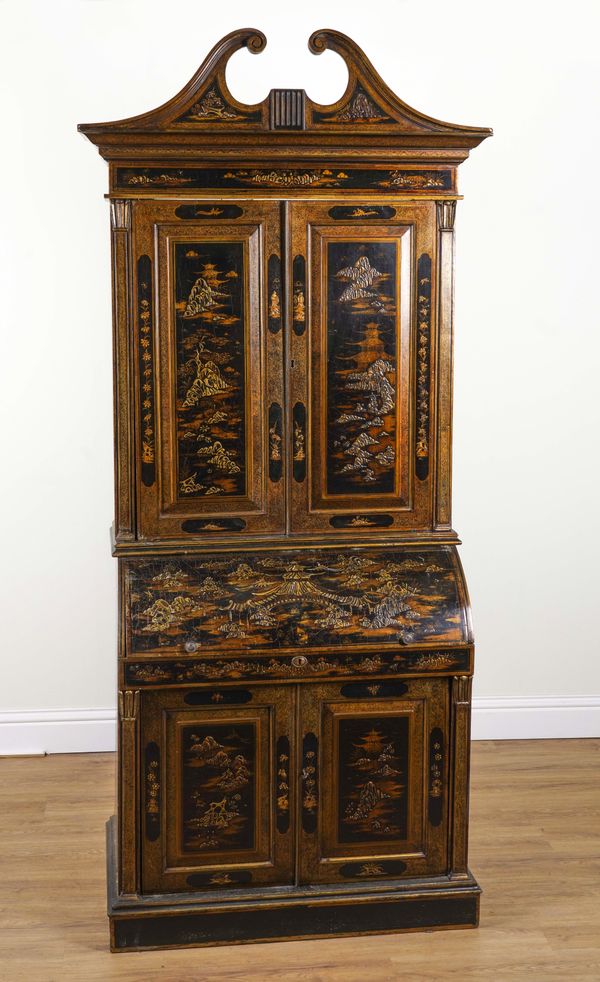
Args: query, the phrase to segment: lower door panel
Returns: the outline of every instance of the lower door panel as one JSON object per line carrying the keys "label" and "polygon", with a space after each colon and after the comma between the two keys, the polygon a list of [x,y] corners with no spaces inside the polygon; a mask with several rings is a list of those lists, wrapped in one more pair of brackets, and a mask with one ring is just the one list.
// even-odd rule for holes
{"label": "lower door panel", "polygon": [[312,685],[302,688],[300,710],[301,728],[301,776],[300,882],[341,882],[345,880],[443,874],[447,867],[447,763],[449,699],[447,679],[423,680]]}
{"label": "lower door panel", "polygon": [[292,686],[247,687],[212,690],[178,690],[144,693],[142,711],[142,887],[144,893],[248,887],[257,884],[288,884],[293,882],[293,764],[290,751],[290,729],[294,716],[294,691]]}

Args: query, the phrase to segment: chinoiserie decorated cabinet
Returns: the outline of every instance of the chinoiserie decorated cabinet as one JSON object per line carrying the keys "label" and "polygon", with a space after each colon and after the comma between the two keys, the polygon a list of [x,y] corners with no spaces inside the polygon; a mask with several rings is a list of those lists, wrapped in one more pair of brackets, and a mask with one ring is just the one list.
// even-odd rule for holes
{"label": "chinoiserie decorated cabinet", "polygon": [[128,120],[79,126],[109,163],[114,311],[116,480],[114,547],[120,573],[118,808],[108,827],[109,916],[114,950],[310,937],[478,924],[479,888],[467,866],[470,695],[474,653],[468,599],[451,522],[452,288],[457,167],[491,130],[442,123],[410,108],[391,92],[353,41],[334,31],[317,31],[309,41],[315,55],[330,48],[346,60],[350,81],[336,104],[317,105],[301,90],[272,90],[264,102],[250,106],[233,99],[226,82],[226,60],[240,47],[259,53],[267,42],[258,30],[237,30],[217,44],[190,83],[164,106]]}

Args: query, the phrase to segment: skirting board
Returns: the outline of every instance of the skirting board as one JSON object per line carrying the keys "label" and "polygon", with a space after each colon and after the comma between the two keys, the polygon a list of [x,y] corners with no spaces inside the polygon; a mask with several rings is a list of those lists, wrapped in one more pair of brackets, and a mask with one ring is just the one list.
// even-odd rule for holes
{"label": "skirting board", "polygon": [[[473,700],[472,737],[477,740],[584,738],[600,737],[600,696],[572,697],[477,698]],[[116,746],[116,714],[114,709],[66,710],[0,713],[0,756],[114,751]]]}
{"label": "skirting board", "polygon": [[0,756],[114,751],[116,747],[116,710],[112,709],[94,709],[6,712],[0,713]]}

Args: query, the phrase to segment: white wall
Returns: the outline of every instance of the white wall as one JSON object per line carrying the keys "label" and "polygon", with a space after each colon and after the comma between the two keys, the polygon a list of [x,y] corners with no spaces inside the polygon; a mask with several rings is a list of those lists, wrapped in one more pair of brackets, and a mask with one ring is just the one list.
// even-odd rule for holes
{"label": "white wall", "polygon": [[[115,699],[116,564],[109,554],[108,528],[112,517],[112,457],[109,242],[106,165],[75,129],[77,122],[114,119],[154,108],[183,86],[214,42],[235,27],[253,25],[267,32],[270,45],[257,59],[242,51],[231,62],[230,87],[243,101],[259,100],[274,86],[305,87],[317,101],[332,101],[344,91],[345,69],[332,52],[315,59],[305,42],[314,28],[334,26],[355,38],[393,89],[414,107],[451,122],[494,126],[495,134],[462,167],[458,233],[454,523],[465,543],[461,551],[471,589],[478,645],[477,693],[482,720],[518,710],[526,734],[539,735],[540,704],[551,732],[600,728],[600,666],[596,622],[598,535],[598,291],[597,287],[598,81],[599,6],[593,1],[564,3],[506,1],[496,8],[477,0],[301,3],[293,9],[279,2],[211,4],[173,0],[167,5],[148,1],[50,2],[0,4],[0,68],[3,97],[0,166],[2,181],[0,426],[4,467],[1,485],[3,650],[0,722],[101,723],[106,733]],[[561,716],[557,708],[564,697],[574,697]],[[53,744],[39,731],[40,750]],[[500,723],[482,735],[503,735]]]}

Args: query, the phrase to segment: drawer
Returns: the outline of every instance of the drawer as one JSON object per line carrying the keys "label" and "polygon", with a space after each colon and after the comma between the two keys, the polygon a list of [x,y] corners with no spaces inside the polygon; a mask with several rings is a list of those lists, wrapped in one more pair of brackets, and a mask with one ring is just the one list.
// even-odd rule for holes
{"label": "drawer", "polygon": [[309,681],[320,679],[347,677],[362,678],[381,676],[401,676],[470,674],[472,670],[472,648],[467,647],[445,650],[437,649],[400,652],[340,652],[324,655],[300,653],[264,656],[240,655],[229,658],[142,659],[128,658],[123,661],[124,681],[126,685],[149,686],[177,685],[195,683],[235,682],[239,680],[258,681],[284,680]]}

